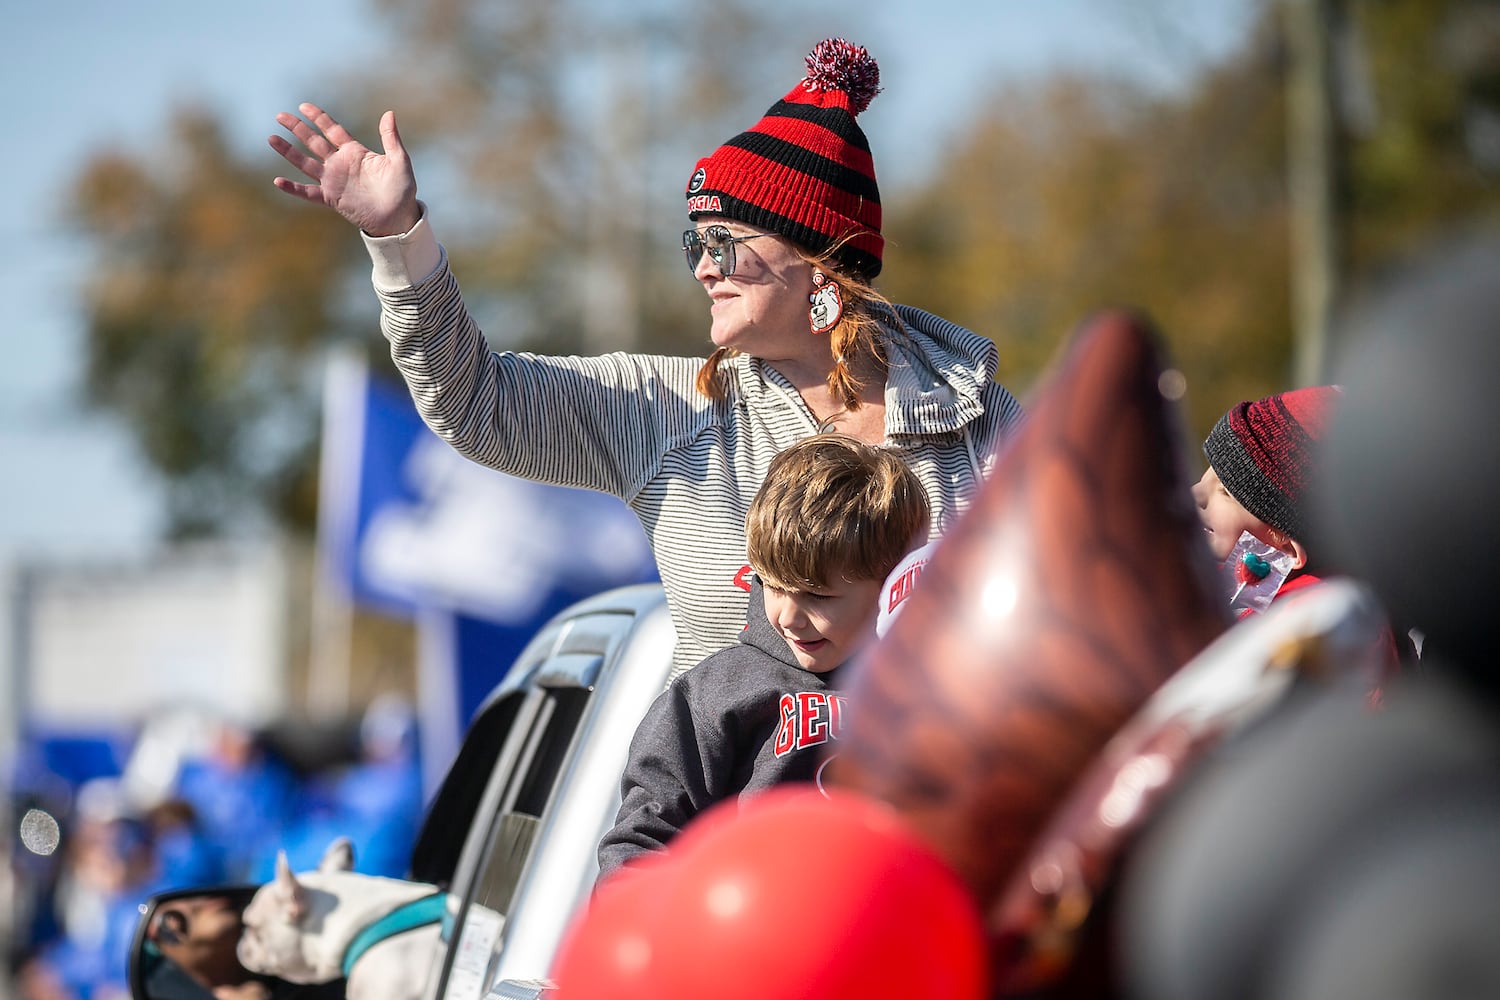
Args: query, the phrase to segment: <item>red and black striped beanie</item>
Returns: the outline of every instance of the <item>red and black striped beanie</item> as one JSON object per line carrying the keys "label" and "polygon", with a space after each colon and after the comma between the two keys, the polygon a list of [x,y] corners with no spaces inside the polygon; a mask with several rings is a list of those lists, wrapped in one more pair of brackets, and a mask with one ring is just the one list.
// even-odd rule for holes
{"label": "red and black striped beanie", "polygon": [[879,69],[866,49],[835,37],[820,42],[806,58],[807,74],[752,127],[698,161],[686,189],[689,219],[696,221],[701,215],[721,215],[781,234],[811,252],[820,254],[847,237],[835,256],[868,280],[879,274],[882,264],[881,209],[872,156],[865,135],[855,120],[879,91]]}
{"label": "red and black striped beanie", "polygon": [[1317,461],[1317,448],[1341,391],[1338,386],[1315,386],[1286,392],[1255,401],[1238,403],[1221,418],[1203,443],[1204,455],[1229,493],[1252,515],[1306,545],[1308,529],[1304,501]]}

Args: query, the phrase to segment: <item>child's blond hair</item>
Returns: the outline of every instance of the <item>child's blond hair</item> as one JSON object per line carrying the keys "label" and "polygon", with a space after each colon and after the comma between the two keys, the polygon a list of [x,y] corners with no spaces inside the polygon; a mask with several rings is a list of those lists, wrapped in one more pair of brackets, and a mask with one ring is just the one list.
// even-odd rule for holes
{"label": "child's blond hair", "polygon": [[839,577],[847,581],[883,580],[909,550],[924,541],[930,518],[929,502],[918,478],[894,451],[869,445],[845,434],[821,433],[805,438],[777,455],[752,502],[746,524],[748,561],[764,584],[780,590],[800,592],[822,590]]}

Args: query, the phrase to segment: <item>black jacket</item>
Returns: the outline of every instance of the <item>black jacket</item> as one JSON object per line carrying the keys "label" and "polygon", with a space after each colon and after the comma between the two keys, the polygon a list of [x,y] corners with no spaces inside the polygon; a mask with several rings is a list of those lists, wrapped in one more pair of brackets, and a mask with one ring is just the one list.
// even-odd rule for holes
{"label": "black jacket", "polygon": [[773,629],[766,616],[761,586],[752,586],[748,622],[738,644],[713,654],[675,679],[651,706],[635,733],[622,779],[622,804],[614,825],[598,847],[601,879],[631,857],[665,846],[695,815],[720,800],[765,789],[784,782],[813,780],[823,759],[822,747],[840,734],[844,699],[833,693],[832,682],[844,667],[820,675],[801,669],[786,641]]}

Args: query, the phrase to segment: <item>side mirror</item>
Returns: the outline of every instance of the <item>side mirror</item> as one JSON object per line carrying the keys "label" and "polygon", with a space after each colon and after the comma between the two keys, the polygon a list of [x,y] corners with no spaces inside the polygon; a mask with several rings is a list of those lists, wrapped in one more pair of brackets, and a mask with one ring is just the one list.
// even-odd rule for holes
{"label": "side mirror", "polygon": [[140,905],[140,919],[133,937],[129,959],[129,981],[132,1000],[213,1000],[224,987],[240,989],[232,995],[250,1000],[344,1000],[345,981],[306,986],[248,972],[238,961],[235,949],[243,930],[243,914],[259,885],[224,885],[175,890],[152,896]]}

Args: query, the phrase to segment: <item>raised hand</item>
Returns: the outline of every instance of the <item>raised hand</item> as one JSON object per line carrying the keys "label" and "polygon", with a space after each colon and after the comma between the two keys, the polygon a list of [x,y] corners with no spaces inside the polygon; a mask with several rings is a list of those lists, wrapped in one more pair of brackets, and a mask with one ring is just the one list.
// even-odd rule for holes
{"label": "raised hand", "polygon": [[274,180],[275,187],[298,198],[327,205],[372,237],[394,235],[408,231],[420,218],[414,173],[396,127],[394,112],[386,111],[378,125],[384,152],[375,152],[356,140],[347,130],[316,104],[304,103],[298,106],[307,121],[290,113],[280,112],[275,119],[300,141],[305,151],[278,135],[268,137],[271,147],[314,184],[277,176]]}

